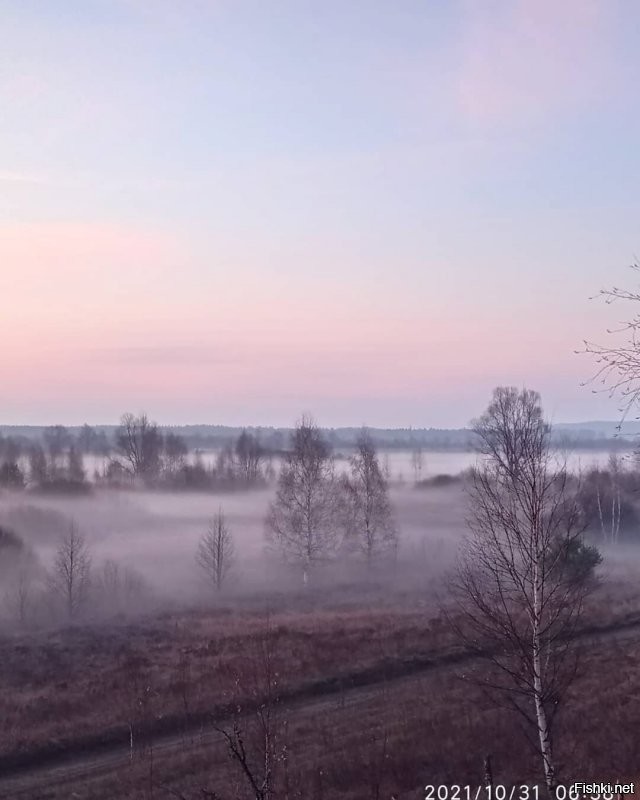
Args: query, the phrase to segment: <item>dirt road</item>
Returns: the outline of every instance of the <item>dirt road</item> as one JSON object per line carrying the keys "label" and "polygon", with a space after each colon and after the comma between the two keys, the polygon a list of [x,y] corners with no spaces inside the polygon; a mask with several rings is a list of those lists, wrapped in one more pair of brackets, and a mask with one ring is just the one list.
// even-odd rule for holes
{"label": "dirt road", "polygon": [[[353,714],[366,707],[383,686],[393,692],[411,693],[411,686],[415,685],[416,696],[420,689],[420,681],[428,673],[467,667],[479,661],[479,656],[458,652],[384,665],[384,669],[374,668],[350,675],[345,679],[328,681],[304,686],[282,698],[278,704],[279,713],[286,713],[287,719],[298,723],[338,709],[347,709]],[[8,800],[15,798],[29,798],[33,800],[46,800],[50,797],[74,797],[73,785],[124,770],[131,764],[131,752],[127,741],[121,744],[92,752],[72,752],[49,757],[36,764],[15,766],[0,773],[0,798]],[[215,729],[231,722],[230,715],[222,715],[192,726],[188,731],[173,732],[153,737],[153,758],[159,761],[178,750],[211,748],[210,765],[214,767],[226,759],[224,748],[219,747],[221,734]],[[597,647],[609,640],[621,641],[627,638],[640,639],[640,622],[636,620],[613,626],[585,631],[579,637],[585,644]],[[65,787],[69,788],[65,795],[59,794]]]}

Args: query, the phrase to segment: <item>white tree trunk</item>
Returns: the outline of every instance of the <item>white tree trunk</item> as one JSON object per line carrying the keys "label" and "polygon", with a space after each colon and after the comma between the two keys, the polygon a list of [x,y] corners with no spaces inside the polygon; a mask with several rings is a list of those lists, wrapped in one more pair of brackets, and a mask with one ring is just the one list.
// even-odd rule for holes
{"label": "white tree trunk", "polygon": [[533,628],[532,635],[532,657],[534,700],[539,741],[547,789],[550,797],[553,800],[555,785],[555,771],[553,763],[552,748],[547,715],[543,702],[542,663],[540,632],[542,609],[542,591],[539,561],[534,568]]}
{"label": "white tree trunk", "polygon": [[551,742],[548,727],[547,715],[542,702],[542,687],[541,680],[539,676],[540,658],[538,652],[537,667],[534,660],[534,669],[536,673],[534,676],[534,685],[536,716],[540,746],[540,750],[542,757],[546,784],[551,798],[554,797],[553,791],[555,786],[555,772],[553,762]]}
{"label": "white tree trunk", "polygon": [[602,510],[599,486],[597,489],[597,501],[601,530],[603,541],[607,539]]}

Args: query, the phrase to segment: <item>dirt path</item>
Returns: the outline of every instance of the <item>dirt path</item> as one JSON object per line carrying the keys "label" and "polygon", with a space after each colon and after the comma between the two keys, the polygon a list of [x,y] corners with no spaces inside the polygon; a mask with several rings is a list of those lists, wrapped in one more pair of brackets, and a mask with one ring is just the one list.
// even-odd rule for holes
{"label": "dirt path", "polygon": [[[314,716],[324,711],[347,706],[354,708],[367,704],[383,685],[393,689],[418,684],[423,674],[437,670],[448,670],[478,662],[479,656],[458,652],[428,658],[424,657],[366,670],[341,680],[332,680],[303,687],[280,701],[277,708],[298,719]],[[45,799],[53,788],[69,787],[69,798],[73,797],[72,787],[74,783],[125,769],[131,763],[130,747],[125,743],[89,752],[71,752],[50,757],[36,764],[15,766],[0,773],[0,799],[9,800],[16,798]],[[233,718],[229,715],[221,715],[188,730],[155,736],[153,740],[154,759],[162,759],[163,755],[181,748],[201,748],[221,739],[220,733],[214,730],[214,726],[224,726]],[[640,637],[640,620],[603,628],[584,631],[579,637],[580,641],[597,646],[609,640],[621,640]]]}

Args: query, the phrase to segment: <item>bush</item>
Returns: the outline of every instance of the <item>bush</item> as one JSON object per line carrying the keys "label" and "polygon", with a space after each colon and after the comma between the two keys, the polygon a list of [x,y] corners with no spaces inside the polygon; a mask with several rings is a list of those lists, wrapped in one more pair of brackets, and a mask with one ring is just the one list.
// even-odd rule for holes
{"label": "bush", "polygon": [[0,467],[0,486],[13,489],[22,489],[25,485],[25,478],[23,473],[17,463],[4,462]]}
{"label": "bush", "polygon": [[551,556],[552,561],[557,560],[556,569],[561,572],[566,580],[571,583],[581,583],[593,578],[596,568],[602,561],[602,557],[597,547],[586,543],[580,538],[572,538],[558,541],[553,549]]}
{"label": "bush", "polygon": [[451,485],[460,483],[462,479],[462,475],[439,474],[430,478],[424,479],[416,482],[415,488],[419,489],[447,487]]}
{"label": "bush", "polygon": [[202,490],[211,488],[211,479],[204,466],[197,462],[195,465],[183,465],[175,477],[174,487],[185,489]]}
{"label": "bush", "polygon": [[42,483],[37,487],[37,491],[46,494],[62,494],[69,495],[88,494],[93,490],[89,482],[72,480],[64,478],[56,478]]}

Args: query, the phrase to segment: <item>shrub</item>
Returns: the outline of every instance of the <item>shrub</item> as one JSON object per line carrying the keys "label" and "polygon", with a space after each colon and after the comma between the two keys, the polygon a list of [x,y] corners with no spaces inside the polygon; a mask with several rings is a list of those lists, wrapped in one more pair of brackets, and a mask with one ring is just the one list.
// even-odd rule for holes
{"label": "shrub", "polygon": [[589,544],[578,538],[558,540],[551,554],[552,561],[557,560],[555,568],[562,571],[566,580],[571,583],[580,583],[593,577],[597,566],[602,562],[602,557],[597,547]]}
{"label": "shrub", "polygon": [[462,479],[462,475],[440,474],[427,478],[416,482],[415,487],[419,489],[448,487],[447,486],[460,483]]}
{"label": "shrub", "polygon": [[25,478],[23,473],[17,463],[5,462],[0,467],[0,485],[6,488],[21,489],[25,487]]}
{"label": "shrub", "polygon": [[41,483],[37,490],[38,491],[45,494],[63,494],[70,495],[87,494],[91,492],[92,488],[90,484],[84,481],[71,480],[66,478],[57,478]]}

